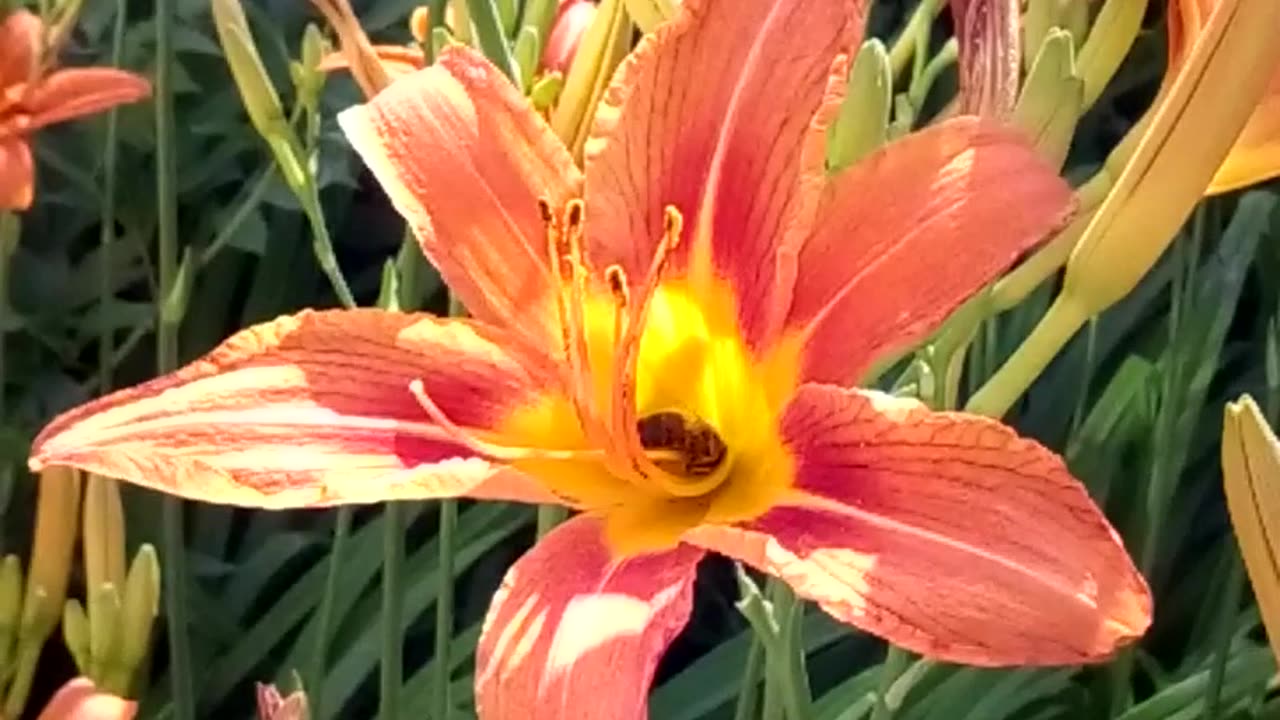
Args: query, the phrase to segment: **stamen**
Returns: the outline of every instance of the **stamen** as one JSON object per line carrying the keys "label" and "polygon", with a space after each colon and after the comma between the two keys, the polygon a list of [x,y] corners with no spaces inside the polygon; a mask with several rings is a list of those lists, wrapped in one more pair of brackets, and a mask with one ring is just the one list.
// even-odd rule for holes
{"label": "stamen", "polygon": [[[490,442],[453,423],[429,395],[422,380],[416,379],[409,383],[410,392],[432,421],[452,439],[478,455],[494,460],[505,462],[524,460],[601,461],[607,460],[607,451],[597,447],[583,449],[563,450],[506,445]],[[649,450],[648,455],[656,461],[679,460],[679,453],[668,449]]]}
{"label": "stamen", "polygon": [[[612,381],[613,401],[611,411],[612,435],[622,441],[623,451],[637,471],[665,493],[680,497],[690,497],[704,494],[715,488],[723,479],[717,475],[711,475],[696,482],[668,473],[650,460],[638,434],[635,398],[636,370],[641,338],[652,298],[658,287],[672,253],[679,246],[684,218],[674,206],[664,208],[664,231],[634,303],[630,301],[629,291],[613,293],[620,301],[615,321],[618,333],[615,340],[615,363]],[[619,269],[614,278],[610,278],[611,287],[626,276]],[[622,299],[628,303],[625,309],[621,304]]]}
{"label": "stamen", "polygon": [[581,247],[584,205],[578,198],[567,202],[561,213],[557,213],[546,198],[539,198],[539,211],[546,225],[548,258],[551,262],[561,331],[562,351],[569,370],[568,391],[580,425],[589,442],[607,454],[611,472],[617,464],[611,459],[613,442],[595,407],[591,365],[587,341],[583,306],[586,280]]}

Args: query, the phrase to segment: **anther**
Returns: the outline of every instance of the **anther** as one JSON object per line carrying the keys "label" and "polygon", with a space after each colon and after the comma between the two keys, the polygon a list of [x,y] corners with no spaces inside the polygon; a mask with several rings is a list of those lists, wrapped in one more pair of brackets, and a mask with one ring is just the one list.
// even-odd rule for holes
{"label": "anther", "polygon": [[576,228],[581,226],[584,220],[585,214],[585,204],[583,200],[579,198],[575,198],[568,201],[565,206],[565,212],[566,224],[571,228]]}
{"label": "anther", "polygon": [[675,206],[669,205],[664,207],[664,240],[670,249],[676,248],[680,241],[683,228],[683,216]]}
{"label": "anther", "polygon": [[539,197],[537,200],[538,209],[542,220],[544,224],[549,225],[556,219],[550,203],[548,199],[544,197]]}
{"label": "anther", "polygon": [[609,286],[610,291],[618,304],[625,307],[629,304],[629,293],[628,280],[624,269],[616,263],[605,269],[605,278]]}

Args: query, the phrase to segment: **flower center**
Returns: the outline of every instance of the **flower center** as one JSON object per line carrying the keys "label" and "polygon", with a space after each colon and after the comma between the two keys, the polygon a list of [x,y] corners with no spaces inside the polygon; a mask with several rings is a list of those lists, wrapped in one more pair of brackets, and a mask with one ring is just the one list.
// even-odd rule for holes
{"label": "flower center", "polygon": [[679,476],[700,477],[712,474],[722,465],[729,451],[724,441],[713,427],[699,418],[689,416],[677,411],[662,411],[645,416],[638,421],[637,428],[641,445],[647,450],[669,450],[676,453],[676,457],[655,459],[655,464],[661,469]]}
{"label": "flower center", "polygon": [[[759,353],[748,348],[742,335],[734,290],[715,276],[702,276],[689,266],[667,273],[667,264],[680,240],[682,220],[675,208],[667,208],[665,228],[643,277],[634,282],[621,267],[592,268],[581,244],[584,209],[576,199],[557,212],[543,205],[548,231],[548,255],[553,274],[553,303],[561,333],[557,347],[564,382],[513,410],[490,430],[463,439],[477,454],[512,464],[573,505],[605,516],[614,550],[632,552],[674,543],[684,530],[702,522],[732,523],[760,515],[786,490],[792,462],[778,432],[781,413],[797,382],[799,353],[787,344]],[[438,425],[461,437],[465,429],[453,428],[418,383],[414,392]]]}

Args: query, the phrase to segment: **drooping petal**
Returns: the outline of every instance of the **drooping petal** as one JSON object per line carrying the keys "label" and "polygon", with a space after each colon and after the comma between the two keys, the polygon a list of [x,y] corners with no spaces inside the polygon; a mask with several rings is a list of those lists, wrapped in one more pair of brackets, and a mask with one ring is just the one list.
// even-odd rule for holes
{"label": "drooping petal", "polygon": [[146,79],[132,73],[110,68],[77,68],[53,71],[40,81],[24,104],[32,118],[32,127],[36,128],[103,111],[115,106],[138,101],[150,95],[150,85]]}
{"label": "drooping petal", "polygon": [[1280,176],[1280,68],[1278,68],[1264,97],[1253,113],[1227,158],[1214,177],[1207,194],[1213,195],[1249,186],[1275,177]]}
{"label": "drooping petal", "polygon": [[0,21],[0,90],[31,80],[37,66],[40,40],[43,30],[43,26],[38,16],[25,9],[16,9],[8,12]]}
{"label": "drooping petal", "polygon": [[347,57],[352,76],[367,98],[371,98],[391,83],[392,79],[387,68],[380,60],[372,44],[347,0],[312,0],[311,4],[324,15],[327,22],[337,35],[342,53]]}
{"label": "drooping petal", "polygon": [[88,403],[57,418],[35,439],[31,466],[69,465],[185,497],[217,503],[276,508],[372,502],[393,498],[454,496],[495,497],[534,502],[555,500],[524,475],[497,467],[474,456],[433,423],[410,390],[410,382],[422,380],[431,399],[457,426],[479,430],[490,428],[523,403],[532,402],[548,384],[503,348],[501,333],[472,322],[370,310],[306,312],[243,330],[207,356],[174,373]]}
{"label": "drooping petal", "polygon": [[[425,67],[425,58],[420,50],[404,46],[388,45],[372,45],[372,51],[391,81],[394,81],[411,74]],[[333,52],[323,57],[318,66],[319,70],[326,72],[351,69],[347,56],[341,52]]]}
{"label": "drooping petal", "polygon": [[1066,664],[1101,660],[1144,632],[1151,620],[1151,596],[1112,528],[1056,455],[991,419],[955,413],[933,413],[916,401],[830,386],[802,386],[783,420],[783,430],[797,456],[796,497],[741,528],[704,528],[685,539],[730,555],[780,577],[835,616],[904,647],[943,660],[984,666]]}
{"label": "drooping petal", "polygon": [[587,234],[598,265],[619,262],[634,280],[642,277],[664,232],[664,207],[672,205],[684,215],[684,240],[673,262],[676,268],[709,248],[714,269],[735,288],[743,329],[753,346],[773,298],[775,249],[803,209],[802,168],[811,120],[823,101],[833,67],[841,68],[838,58],[859,43],[867,3],[862,0],[794,0],[687,0],[672,20],[644,38],[619,70],[600,105],[586,153]]}
{"label": "drooping petal", "polygon": [[34,168],[31,150],[25,139],[21,137],[10,137],[6,139],[0,139],[0,210],[25,210],[31,205],[34,193]]}
{"label": "drooping petal", "polygon": [[[1276,68],[1267,91],[1248,121],[1228,156],[1218,170],[1206,192],[1207,195],[1214,195],[1246,187],[1280,175],[1280,68]],[[1167,68],[1161,90],[1162,95],[1168,92],[1181,67],[1189,60],[1193,46],[1199,40],[1221,0],[1170,0],[1167,13],[1168,55]]]}
{"label": "drooping petal", "polygon": [[427,257],[436,265],[452,290],[475,317],[521,334],[532,345],[544,345],[560,335],[550,329],[555,319],[545,229],[537,200],[544,197],[556,207],[578,192],[581,177],[568,152],[527,101],[500,72],[474,51],[450,46],[432,66],[394,83],[369,103],[347,110],[338,117],[345,133],[416,234]]}
{"label": "drooping petal", "polygon": [[847,384],[859,379],[872,360],[888,351],[907,348],[921,340],[958,306],[1066,220],[1074,205],[1071,190],[1019,134],[971,116],[937,125],[897,140],[835,178],[825,194],[814,233],[801,246],[788,327],[803,336],[807,346],[802,376],[809,380]]}
{"label": "drooping petal", "polygon": [[604,544],[600,520],[581,514],[552,531],[510,569],[489,610],[476,657],[476,709],[485,720],[648,720],[647,693],[660,657],[686,623],[690,611],[695,569],[704,552],[686,544],[666,552],[616,560]]}
{"label": "drooping petal", "polygon": [[1021,66],[1021,17],[1019,0],[951,0],[950,5],[959,45],[960,79],[960,113],[1007,119],[1011,114],[1018,99]]}
{"label": "drooping petal", "polygon": [[82,677],[72,680],[61,687],[42,711],[36,720],[131,720],[136,714],[136,703],[110,694],[98,691],[95,685],[90,679]]}

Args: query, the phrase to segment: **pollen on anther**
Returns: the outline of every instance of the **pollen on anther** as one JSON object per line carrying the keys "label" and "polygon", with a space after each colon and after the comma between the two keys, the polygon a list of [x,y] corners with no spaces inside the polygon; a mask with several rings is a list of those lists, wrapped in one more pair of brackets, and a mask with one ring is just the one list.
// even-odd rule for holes
{"label": "pollen on anther", "polygon": [[605,278],[609,286],[610,291],[619,305],[626,306],[629,301],[629,292],[627,276],[624,270],[621,266],[614,264],[605,269]]}
{"label": "pollen on anther", "polygon": [[673,205],[667,205],[664,209],[664,240],[672,250],[680,243],[683,227],[683,217],[679,210]]}
{"label": "pollen on anther", "polygon": [[583,200],[579,198],[575,198],[568,201],[565,206],[565,211],[566,225],[572,228],[580,226],[583,222],[585,214],[585,204]]}
{"label": "pollen on anther", "polygon": [[549,225],[554,221],[555,216],[550,203],[548,199],[544,197],[538,197],[537,202],[540,216],[544,224]]}

